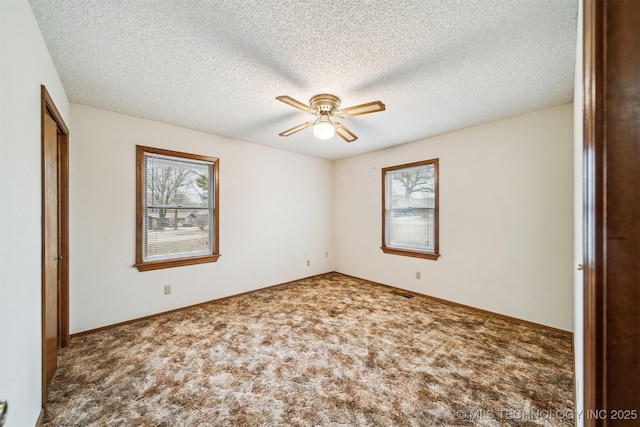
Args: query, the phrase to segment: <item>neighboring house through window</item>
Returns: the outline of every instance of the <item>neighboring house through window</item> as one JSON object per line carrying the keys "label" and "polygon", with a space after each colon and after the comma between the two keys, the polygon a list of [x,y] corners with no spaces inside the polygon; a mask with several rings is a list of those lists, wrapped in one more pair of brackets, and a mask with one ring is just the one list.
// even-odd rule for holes
{"label": "neighboring house through window", "polygon": [[382,168],[383,216],[383,224],[382,249],[385,253],[430,259],[435,260],[439,257],[438,226],[438,159],[424,161],[390,167]]}
{"label": "neighboring house through window", "polygon": [[216,158],[148,147],[137,146],[137,167],[136,194],[137,198],[136,221],[136,267],[142,271],[211,262],[216,262],[219,256],[218,235],[218,218],[219,214],[218,191],[219,160]]}

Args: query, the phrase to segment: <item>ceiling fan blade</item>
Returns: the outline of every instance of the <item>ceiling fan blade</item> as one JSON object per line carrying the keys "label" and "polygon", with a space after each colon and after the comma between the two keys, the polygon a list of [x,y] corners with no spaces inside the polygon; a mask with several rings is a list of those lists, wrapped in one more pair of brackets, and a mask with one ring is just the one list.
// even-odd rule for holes
{"label": "ceiling fan blade", "polygon": [[385,105],[380,101],[376,101],[368,103],[354,106],[342,109],[337,112],[338,115],[345,118],[382,111],[386,110],[385,109]]}
{"label": "ceiling fan blade", "polygon": [[311,122],[307,122],[302,124],[301,124],[283,132],[278,135],[283,136],[285,137],[304,129],[312,125],[312,123]]}
{"label": "ceiling fan blade", "polygon": [[355,141],[358,137],[356,136],[344,126],[343,125],[339,123],[335,123],[334,126],[337,134],[348,143],[351,142]]}
{"label": "ceiling fan blade", "polygon": [[279,96],[275,98],[282,102],[294,107],[311,114],[315,114],[317,112],[309,106],[288,96]]}

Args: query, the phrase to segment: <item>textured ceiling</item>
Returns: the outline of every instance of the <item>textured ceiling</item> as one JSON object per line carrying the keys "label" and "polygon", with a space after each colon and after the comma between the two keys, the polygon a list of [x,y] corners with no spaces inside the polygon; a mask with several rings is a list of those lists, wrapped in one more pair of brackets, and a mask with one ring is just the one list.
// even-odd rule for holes
{"label": "textured ceiling", "polygon": [[[257,0],[29,0],[70,101],[327,159],[338,159],[572,101],[578,0],[413,0],[409,1],[339,0],[309,1]],[[342,108],[381,99],[387,111],[340,120],[360,138],[349,145],[337,136],[324,142],[314,138],[310,128],[285,138],[277,134],[313,117],[274,99],[279,95],[288,95],[305,103],[319,92],[340,96]]]}

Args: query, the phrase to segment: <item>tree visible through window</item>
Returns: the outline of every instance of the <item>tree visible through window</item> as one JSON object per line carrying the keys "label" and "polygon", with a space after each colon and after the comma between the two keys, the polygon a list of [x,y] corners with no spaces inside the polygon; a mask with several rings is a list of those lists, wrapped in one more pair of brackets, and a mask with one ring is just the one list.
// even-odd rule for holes
{"label": "tree visible through window", "polygon": [[382,250],[386,253],[431,259],[439,258],[438,247],[438,159],[390,167],[382,168],[383,204],[383,223]]}
{"label": "tree visible through window", "polygon": [[219,256],[218,249],[218,204],[217,189],[218,159],[209,157],[147,147],[137,146],[137,190],[136,265],[140,271],[216,261]]}

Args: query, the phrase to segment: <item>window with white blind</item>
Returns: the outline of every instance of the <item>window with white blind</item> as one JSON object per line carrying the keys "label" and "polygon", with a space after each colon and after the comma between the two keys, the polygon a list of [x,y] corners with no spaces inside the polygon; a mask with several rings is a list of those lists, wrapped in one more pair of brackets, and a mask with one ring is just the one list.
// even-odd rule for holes
{"label": "window with white blind", "polygon": [[438,159],[424,161],[390,167],[382,169],[383,217],[382,224],[383,235],[381,248],[385,253],[437,260],[439,256],[438,225]]}
{"label": "window with white blind", "polygon": [[218,178],[219,160],[216,158],[148,147],[137,146],[137,182],[136,237],[136,267],[142,271],[218,261],[219,254],[218,240]]}

